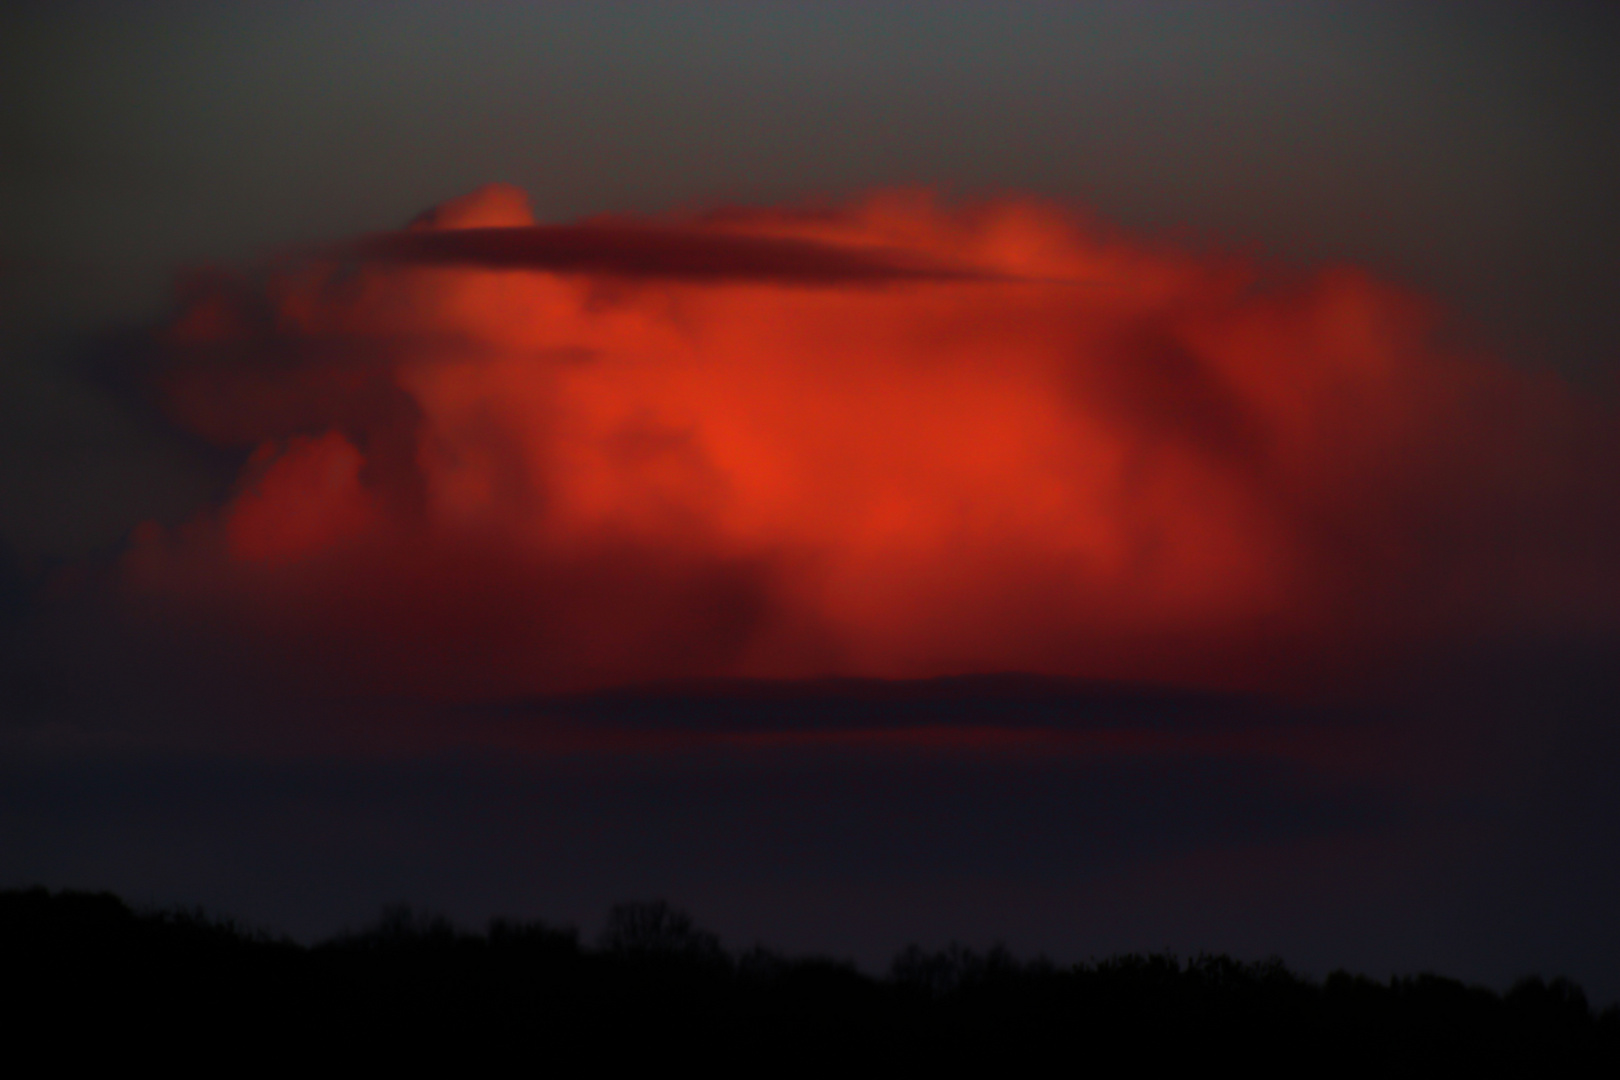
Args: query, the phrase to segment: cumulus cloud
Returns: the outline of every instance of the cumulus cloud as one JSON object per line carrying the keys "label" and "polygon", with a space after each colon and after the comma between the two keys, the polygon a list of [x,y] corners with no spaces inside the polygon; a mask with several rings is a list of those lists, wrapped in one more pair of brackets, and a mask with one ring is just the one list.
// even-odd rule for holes
{"label": "cumulus cloud", "polygon": [[403,232],[361,238],[251,274],[196,279],[164,338],[163,392],[175,421],[217,444],[255,448],[229,499],[174,531],[144,526],[123,561],[124,593],[163,619],[238,636],[293,671],[355,687],[482,699],[695,677],[936,676],[998,671],[1270,689],[1445,643],[1521,632],[1610,630],[1620,606],[1617,456],[1609,415],[1558,385],[1440,345],[1429,304],[1350,267],[1284,274],[1239,258],[1117,237],[1058,207],[1018,198],[950,209],[919,193],[878,193],[836,209],[742,209],[687,218],[537,226],[516,190],[495,186],[428,214]]}

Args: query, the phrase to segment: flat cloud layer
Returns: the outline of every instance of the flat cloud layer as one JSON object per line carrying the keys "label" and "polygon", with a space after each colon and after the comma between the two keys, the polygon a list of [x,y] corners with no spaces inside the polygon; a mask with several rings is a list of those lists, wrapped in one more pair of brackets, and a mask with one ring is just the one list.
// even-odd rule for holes
{"label": "flat cloud layer", "polygon": [[1285,275],[1242,259],[1118,237],[1052,205],[1011,198],[951,210],[917,193],[879,193],[838,209],[748,209],[668,221],[535,226],[520,192],[496,185],[426,215],[410,228],[274,263],[254,275],[199,277],[164,337],[163,395],[176,421],[217,445],[255,448],[229,499],[175,530],[143,526],[121,565],[123,594],[146,619],[244,643],[287,677],[336,688],[486,700],[681,678],[858,676],[910,679],[998,670],[1273,691],[1363,669],[1412,651],[1530,635],[1608,633],[1620,611],[1620,466],[1610,414],[1556,384],[1444,346],[1427,303],[1348,267]]}

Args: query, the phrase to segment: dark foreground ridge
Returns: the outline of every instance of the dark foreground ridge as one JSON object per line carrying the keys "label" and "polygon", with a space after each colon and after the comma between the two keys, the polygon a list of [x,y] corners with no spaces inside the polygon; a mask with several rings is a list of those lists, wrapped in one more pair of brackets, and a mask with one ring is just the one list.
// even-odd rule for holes
{"label": "dark foreground ridge", "polygon": [[1453,1068],[1458,1064],[1588,1067],[1612,1073],[1620,1063],[1620,1006],[1594,1014],[1579,986],[1527,978],[1504,995],[1430,974],[1379,982],[1337,971],[1321,983],[1298,976],[1276,961],[1252,965],[1225,957],[1126,956],[1071,967],[1017,959],[1003,950],[904,950],[883,979],[828,959],[788,958],[760,948],[732,955],[684,914],[660,902],[619,905],[595,947],[582,945],[577,932],[536,923],[492,922],[482,934],[392,908],[371,928],[307,947],[190,911],[137,912],[111,893],[0,891],[0,967],[7,985],[6,1038],[13,1049],[48,1039],[62,1063],[101,1044],[173,1055],[225,1042],[255,1061],[339,1046],[365,1058],[449,1055],[462,1062],[516,1047],[541,1056],[588,1054],[596,1067],[671,1057],[776,1071],[820,1064],[907,1070],[927,1064],[1067,1062],[1066,1073],[1106,1064],[1228,1061],[1294,1070]]}

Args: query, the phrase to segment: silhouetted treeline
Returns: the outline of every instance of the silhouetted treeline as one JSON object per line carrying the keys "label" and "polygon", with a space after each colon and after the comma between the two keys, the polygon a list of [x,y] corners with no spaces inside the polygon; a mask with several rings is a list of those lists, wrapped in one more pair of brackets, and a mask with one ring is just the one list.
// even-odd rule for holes
{"label": "silhouetted treeline", "polygon": [[365,930],[307,947],[190,911],[137,912],[113,895],[35,890],[0,892],[0,966],[12,1004],[4,1013],[8,1046],[49,1043],[64,1064],[100,1044],[185,1058],[206,1047],[231,1047],[235,1062],[287,1059],[335,1047],[365,1060],[528,1053],[534,1062],[587,1053],[595,1067],[673,1057],[774,1071],[816,1064],[909,1070],[919,1065],[1059,1063],[1067,1073],[1124,1061],[1140,1069],[1157,1063],[1235,1061],[1252,1067],[1323,1071],[1458,1066],[1589,1067],[1610,1072],[1620,1065],[1620,1006],[1594,1014],[1580,988],[1564,980],[1524,979],[1504,995],[1430,974],[1381,982],[1339,972],[1318,983],[1289,972],[1280,962],[1246,963],[1223,957],[1126,956],[1072,967],[1018,959],[1004,950],[904,950],[883,979],[865,975],[846,962],[784,956],[759,948],[733,955],[683,913],[659,902],[615,906],[595,944],[583,944],[575,930],[497,920],[479,934],[399,907]]}

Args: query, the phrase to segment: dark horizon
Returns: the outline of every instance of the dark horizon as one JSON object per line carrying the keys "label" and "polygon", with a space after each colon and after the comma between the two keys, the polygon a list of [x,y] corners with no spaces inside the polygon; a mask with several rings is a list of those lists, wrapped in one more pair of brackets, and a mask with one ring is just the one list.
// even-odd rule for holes
{"label": "dark horizon", "polygon": [[481,934],[395,906],[367,927],[306,947],[188,910],[136,913],[113,894],[0,891],[0,942],[17,977],[36,991],[18,1010],[20,1046],[73,1022],[136,1051],[168,1038],[176,1022],[207,1029],[215,1042],[268,1040],[270,1056],[363,1047],[369,1059],[451,1053],[460,1061],[542,1044],[550,1054],[668,1061],[688,1054],[709,1063],[831,1060],[1031,1064],[1082,1048],[1090,1061],[1138,1057],[1145,1039],[1157,1044],[1156,1057],[1205,1063],[1240,1057],[1250,1068],[1313,1059],[1341,1068],[1397,1058],[1410,1063],[1505,1062],[1520,1068],[1612,1064],[1620,1050],[1620,1005],[1594,1012],[1580,987],[1564,979],[1522,978],[1504,995],[1432,974],[1377,981],[1338,970],[1319,981],[1301,977],[1275,959],[1250,964],[1225,956],[1125,955],[1070,966],[1016,957],[999,945],[981,953],[955,944],[935,952],[909,946],[876,978],[829,957],[785,955],[762,946],[730,951],[680,909],[659,901],[616,904],[593,946],[574,931],[531,921],[493,920]]}

